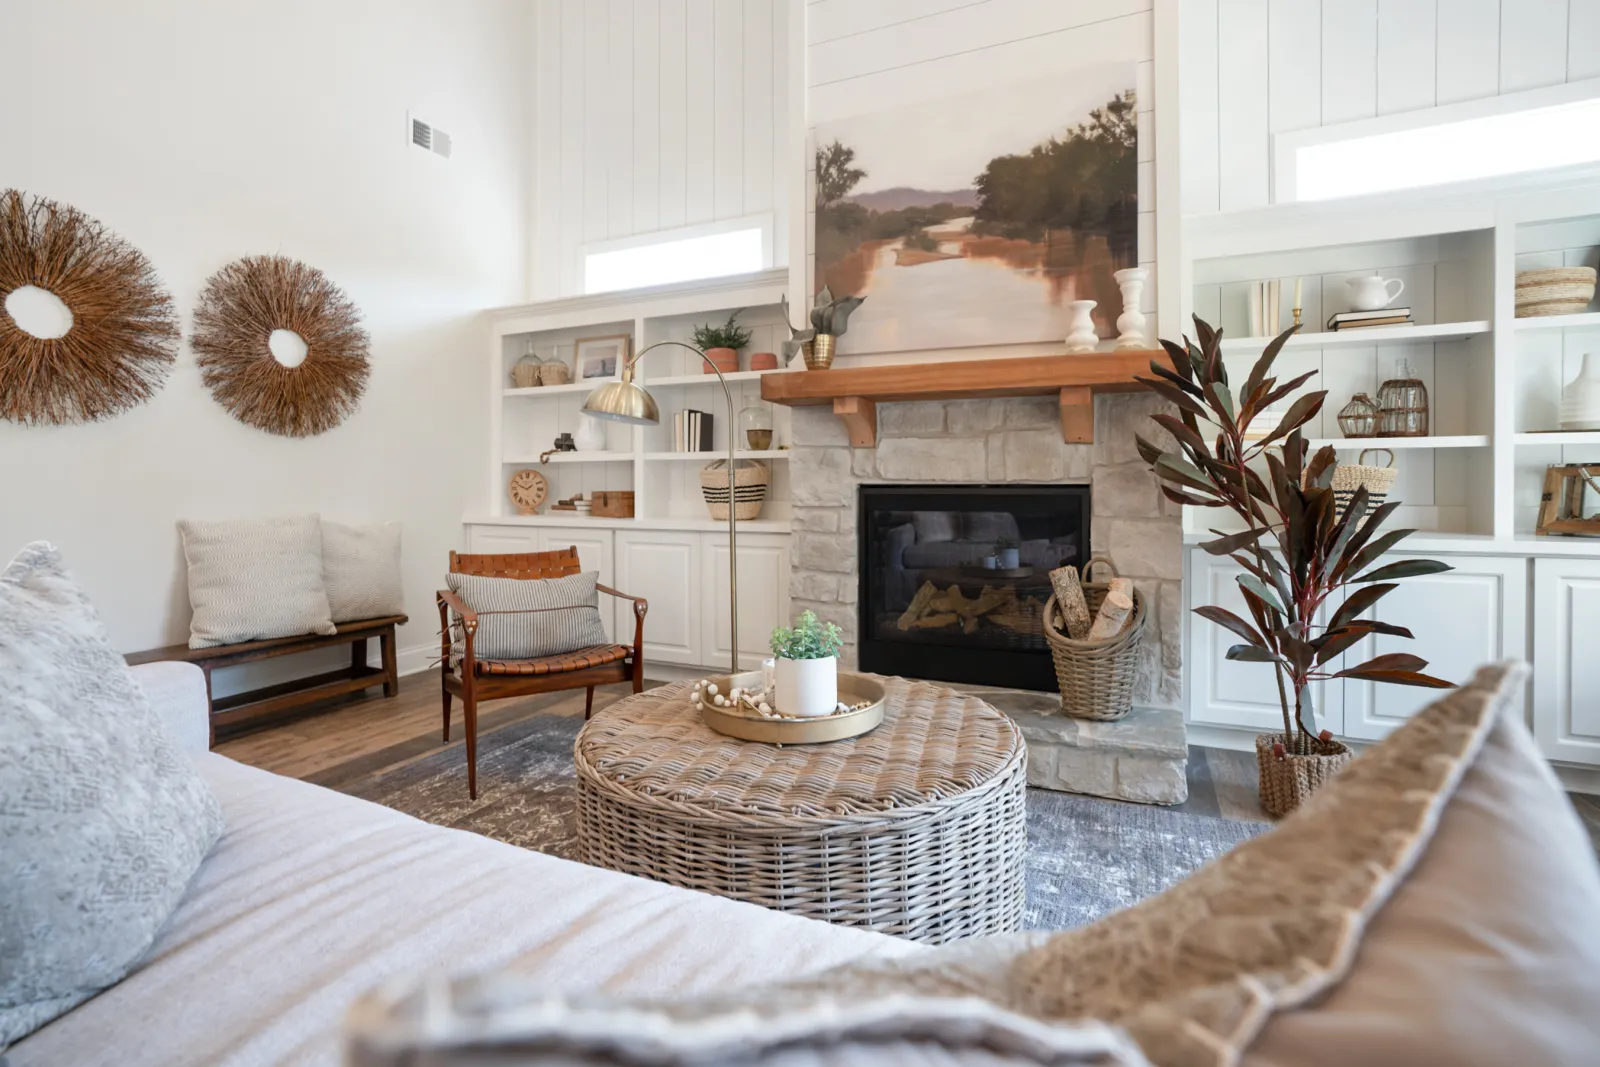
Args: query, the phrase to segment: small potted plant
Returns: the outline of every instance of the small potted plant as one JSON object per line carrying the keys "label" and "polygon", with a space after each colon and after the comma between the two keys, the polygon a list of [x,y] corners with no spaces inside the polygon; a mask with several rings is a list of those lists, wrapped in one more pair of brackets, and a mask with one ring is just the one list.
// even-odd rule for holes
{"label": "small potted plant", "polygon": [[837,657],[842,645],[842,632],[836,624],[822,622],[809,608],[800,615],[793,628],[778,627],[772,632],[771,649],[775,656],[775,707],[784,716],[817,717],[831,714],[837,709]]}
{"label": "small potted plant", "polygon": [[845,333],[849,317],[864,301],[866,297],[852,296],[836,298],[832,295],[830,289],[825,286],[818,295],[810,314],[813,333],[810,350],[806,354],[806,363],[808,370],[825,370],[830,368],[834,356],[837,337]]}
{"label": "small potted plant", "polygon": [[[738,309],[731,314],[726,322],[720,326],[707,324],[695,328],[692,335],[693,344],[702,350],[720,372],[725,374],[738,372],[739,368],[738,354],[751,340],[752,332],[736,324]],[[704,373],[714,373],[711,366],[703,365]]]}
{"label": "small potted plant", "polygon": [[1020,567],[1020,556],[1019,543],[1016,539],[1009,536],[1002,536],[997,539],[994,547],[998,567],[1002,569],[1016,569]]}

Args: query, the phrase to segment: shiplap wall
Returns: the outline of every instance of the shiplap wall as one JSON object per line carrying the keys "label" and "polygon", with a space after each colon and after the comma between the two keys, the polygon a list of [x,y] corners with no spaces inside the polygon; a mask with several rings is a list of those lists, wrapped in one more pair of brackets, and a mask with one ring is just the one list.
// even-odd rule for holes
{"label": "shiplap wall", "polygon": [[1600,76],[1600,0],[1180,0],[1182,202],[1184,214],[1253,208],[1269,204],[1271,135]]}
{"label": "shiplap wall", "polygon": [[772,212],[775,220],[775,262],[789,259],[788,194],[793,154],[789,141],[788,0],[534,0],[534,222],[531,297],[538,301],[582,293],[580,248],[587,243]]}
{"label": "shiplap wall", "polygon": [[[986,86],[998,80],[1046,76],[1052,71],[1070,70],[1074,63],[1099,64],[1123,60],[1136,64],[1139,132],[1139,260],[1152,271],[1143,300],[1147,313],[1156,310],[1154,75],[1151,0],[810,0],[806,8],[807,123],[811,127],[867,111],[890,110],[935,96],[958,94],[964,86]],[[814,202],[810,189],[814,174],[808,168],[807,283],[814,277]],[[813,151],[807,150],[807,167],[814,163]]]}

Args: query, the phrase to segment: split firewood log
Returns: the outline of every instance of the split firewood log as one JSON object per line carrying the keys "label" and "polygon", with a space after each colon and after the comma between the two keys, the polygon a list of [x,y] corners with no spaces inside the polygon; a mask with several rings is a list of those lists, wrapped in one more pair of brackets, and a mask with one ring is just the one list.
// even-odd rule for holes
{"label": "split firewood log", "polygon": [[1118,577],[1112,579],[1108,584],[1108,592],[1113,592],[1120,593],[1126,596],[1131,600],[1134,594],[1134,584],[1132,580],[1128,578]]}
{"label": "split firewood log", "polygon": [[1082,588],[1078,571],[1070,565],[1051,571],[1049,576],[1056,595],[1056,601],[1068,634],[1072,639],[1086,639],[1092,626],[1092,620]]}
{"label": "split firewood log", "polygon": [[1102,602],[1098,613],[1088,633],[1087,641],[1108,641],[1121,633],[1132,614],[1134,602],[1131,596],[1118,592],[1108,591]]}
{"label": "split firewood log", "polygon": [[942,628],[956,624],[961,617],[952,612],[940,613],[925,615],[917,619],[910,625],[914,628],[923,629]]}
{"label": "split firewood log", "polygon": [[908,631],[916,620],[923,614],[930,600],[938,594],[938,588],[930,581],[925,581],[897,622],[897,628],[903,631]]}

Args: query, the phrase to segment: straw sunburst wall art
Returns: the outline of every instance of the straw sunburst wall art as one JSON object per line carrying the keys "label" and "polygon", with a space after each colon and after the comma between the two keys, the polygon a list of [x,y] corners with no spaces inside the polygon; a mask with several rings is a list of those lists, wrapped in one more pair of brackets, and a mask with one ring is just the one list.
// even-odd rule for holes
{"label": "straw sunburst wall art", "polygon": [[[152,265],[142,253],[82,211],[52,200],[6,188],[0,200],[0,417],[26,425],[55,425],[88,422],[112,417],[151,398],[163,385],[173,365],[181,332],[173,298],[164,290]],[[59,324],[41,327],[23,312],[24,306],[57,308]]]}
{"label": "straw sunburst wall art", "polygon": [[204,382],[219,403],[244,423],[281,436],[308,437],[331,430],[356,410],[369,376],[369,339],[355,304],[319,270],[283,256],[254,256],[229,263],[207,281],[196,310],[192,344]]}

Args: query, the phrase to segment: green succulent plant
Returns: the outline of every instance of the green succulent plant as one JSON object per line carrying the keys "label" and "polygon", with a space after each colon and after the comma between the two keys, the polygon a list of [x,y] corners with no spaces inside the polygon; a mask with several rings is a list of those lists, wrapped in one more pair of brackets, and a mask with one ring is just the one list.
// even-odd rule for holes
{"label": "green succulent plant", "polygon": [[797,619],[793,628],[779,626],[773,630],[771,638],[771,650],[777,656],[793,660],[824,659],[838,655],[842,647],[843,637],[841,629],[835,624],[830,622],[824,623],[808,608]]}
{"label": "green succulent plant", "polygon": [[736,318],[740,311],[736,310],[729,317],[726,323],[720,326],[706,324],[695,328],[692,335],[693,344],[704,352],[714,348],[743,349],[751,341],[752,331],[736,325]]}
{"label": "green succulent plant", "polygon": [[1011,549],[1019,548],[1019,542],[1016,538],[1006,535],[1002,535],[996,539],[994,546],[995,552],[1002,552]]}
{"label": "green succulent plant", "polygon": [[864,301],[865,297],[853,296],[834,298],[829,288],[825,287],[818,295],[810,314],[810,321],[816,333],[836,336],[845,334],[849,317]]}

